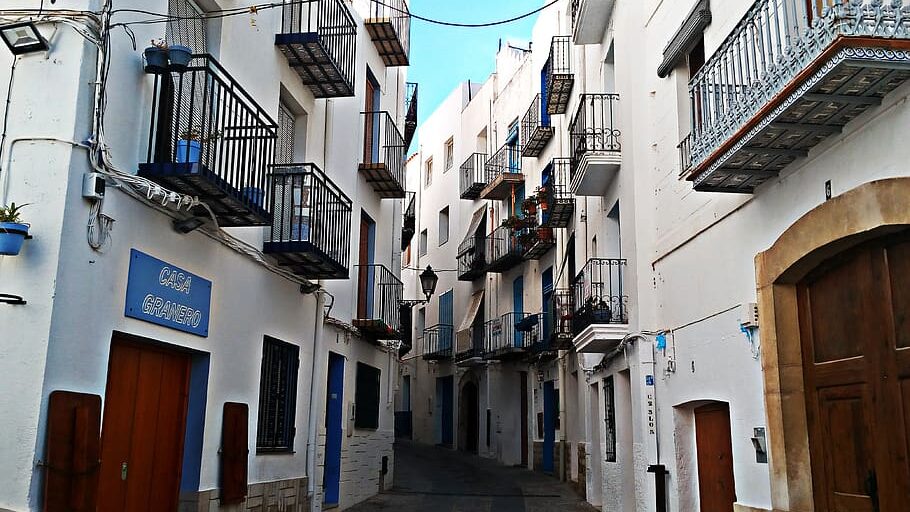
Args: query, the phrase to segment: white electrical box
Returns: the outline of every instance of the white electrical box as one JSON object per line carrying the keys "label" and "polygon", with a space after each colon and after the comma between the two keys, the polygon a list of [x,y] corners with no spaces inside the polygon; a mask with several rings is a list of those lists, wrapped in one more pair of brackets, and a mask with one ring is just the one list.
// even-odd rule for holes
{"label": "white electrical box", "polygon": [[750,328],[759,328],[759,322],[758,305],[755,303],[743,303],[740,307],[740,322],[743,327]]}
{"label": "white electrical box", "polygon": [[83,179],[82,196],[87,199],[100,200],[104,198],[106,186],[104,176],[100,173],[93,173],[84,174]]}

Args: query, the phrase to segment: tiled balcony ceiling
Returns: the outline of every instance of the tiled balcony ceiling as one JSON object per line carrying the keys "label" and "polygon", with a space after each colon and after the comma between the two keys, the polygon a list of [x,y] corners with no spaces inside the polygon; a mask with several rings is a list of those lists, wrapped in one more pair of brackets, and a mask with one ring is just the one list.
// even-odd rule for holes
{"label": "tiled balcony ceiling", "polygon": [[405,118],[404,141],[406,151],[410,146],[416,132],[418,121],[418,83],[407,82],[406,87]]}
{"label": "tiled balcony ceiling", "polygon": [[406,3],[402,0],[371,0],[369,16],[365,21],[365,27],[385,65],[390,67],[403,66],[409,66],[409,53],[410,17]]}
{"label": "tiled balcony ceiling", "polygon": [[542,111],[541,102],[541,95],[537,94],[531,104],[521,122],[521,139],[523,142],[521,153],[522,157],[538,157],[555,134],[555,129],[551,124],[549,114]]}
{"label": "tiled balcony ceiling", "polygon": [[366,180],[380,197],[384,199],[402,199],[406,197],[406,191],[404,187],[404,163],[406,149],[404,139],[390,114],[386,111],[363,112],[364,145],[362,161],[359,166],[359,172]]}
{"label": "tiled balcony ceiling", "polygon": [[[848,123],[870,109],[881,104],[883,98],[910,78],[910,31],[900,23],[900,7],[884,6],[871,0],[853,2],[824,9],[810,27],[801,27],[804,37],[787,37],[786,31],[777,31],[775,20],[783,27],[799,23],[782,6],[798,10],[805,3],[792,0],[779,3],[766,1],[757,2],[724,44],[690,83],[694,117],[692,136],[681,144],[683,176],[694,182],[695,190],[748,193],[780,172],[828,137],[839,134]],[[741,50],[747,40],[764,41],[762,48],[750,48],[760,58],[762,50],[768,56],[759,64]],[[904,9],[910,9],[910,2],[903,1]]]}

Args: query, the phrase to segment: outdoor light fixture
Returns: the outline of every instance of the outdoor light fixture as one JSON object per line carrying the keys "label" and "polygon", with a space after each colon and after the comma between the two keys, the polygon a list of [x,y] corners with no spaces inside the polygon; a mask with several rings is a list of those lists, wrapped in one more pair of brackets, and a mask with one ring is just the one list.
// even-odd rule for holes
{"label": "outdoor light fixture", "polygon": [[0,35],[13,54],[17,55],[29,53],[47,51],[49,47],[47,43],[38,30],[34,23],[30,22],[23,22],[4,25],[0,26]]}
{"label": "outdoor light fixture", "polygon": [[430,265],[419,276],[423,293],[424,293],[427,299],[409,300],[400,300],[398,304],[405,305],[410,305],[410,306],[427,303],[429,302],[430,298],[435,292],[438,281],[438,277]]}

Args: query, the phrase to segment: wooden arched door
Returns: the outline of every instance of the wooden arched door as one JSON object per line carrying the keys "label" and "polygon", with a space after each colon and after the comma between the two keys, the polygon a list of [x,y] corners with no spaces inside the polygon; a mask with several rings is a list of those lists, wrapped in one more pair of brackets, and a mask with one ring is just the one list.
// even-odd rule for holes
{"label": "wooden arched door", "polygon": [[808,274],[797,287],[800,331],[815,504],[817,512],[904,512],[910,499],[910,465],[908,443],[910,439],[910,238],[907,234],[873,241],[847,251],[825,262]]}

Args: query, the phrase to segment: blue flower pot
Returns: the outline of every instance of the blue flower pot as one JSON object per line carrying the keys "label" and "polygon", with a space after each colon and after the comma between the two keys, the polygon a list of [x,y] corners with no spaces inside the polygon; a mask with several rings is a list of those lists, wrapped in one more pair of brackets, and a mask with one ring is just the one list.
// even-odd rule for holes
{"label": "blue flower pot", "polygon": [[192,50],[186,46],[178,45],[171,45],[168,50],[168,55],[170,62],[170,71],[181,72],[186,70],[192,58]]}
{"label": "blue flower pot", "polygon": [[168,50],[152,46],[144,49],[144,58],[145,62],[144,69],[146,73],[155,74],[162,74],[166,72],[168,67]]}
{"label": "blue flower pot", "polygon": [[177,163],[198,163],[201,158],[201,150],[202,146],[200,141],[181,139],[177,141],[175,159]]}
{"label": "blue flower pot", "polygon": [[13,256],[18,255],[22,247],[24,241],[28,233],[29,226],[26,224],[0,222],[0,255],[4,255]]}

